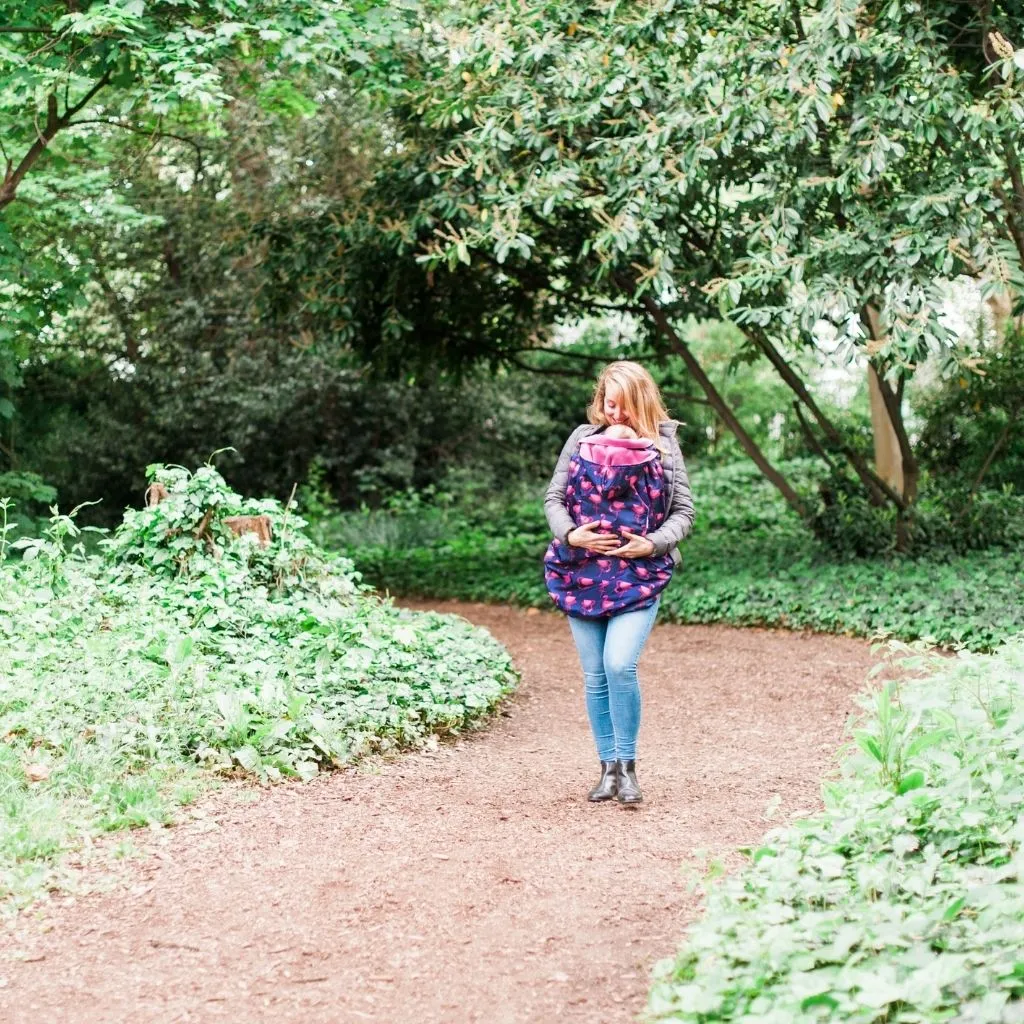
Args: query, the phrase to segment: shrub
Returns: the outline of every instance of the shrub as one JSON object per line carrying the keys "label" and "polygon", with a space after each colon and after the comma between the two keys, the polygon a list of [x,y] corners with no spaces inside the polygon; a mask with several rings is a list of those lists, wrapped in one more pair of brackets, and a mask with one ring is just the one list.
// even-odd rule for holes
{"label": "shrub", "polygon": [[[0,898],[27,902],[43,888],[60,883],[60,859],[91,832],[171,821],[177,805],[213,774],[252,775],[264,781],[311,776],[375,751],[391,751],[473,726],[510,690],[516,679],[508,654],[484,631],[453,617],[405,612],[366,593],[350,561],[313,545],[294,511],[273,501],[245,502],[208,466],[194,473],[152,466],[151,478],[168,486],[168,499],[155,507],[130,511],[100,557],[84,554],[73,519],[55,514],[46,535],[21,544],[32,560],[0,560]],[[234,513],[269,515],[274,540],[264,549],[251,537],[235,538],[225,520]]]}
{"label": "shrub", "polygon": [[[841,777],[825,785],[825,813],[768,835],[742,871],[710,888],[705,916],[691,928],[678,959],[660,965],[650,997],[651,1020],[699,1023],[736,1021],[785,1024],[830,1020],[850,1022],[1017,1021],[1024,988],[1024,888],[1020,885],[1022,826],[1018,811],[1024,799],[1024,640],[1017,638],[994,655],[935,661],[927,676],[879,689],[854,733],[857,748],[844,763]],[[905,667],[920,668],[923,660],[914,656]]]}
{"label": "shrub", "polygon": [[[693,535],[682,545],[683,563],[663,596],[660,614],[663,621],[779,626],[872,636],[889,635],[907,640],[925,637],[939,644],[986,650],[1024,628],[1024,550],[996,548],[959,553],[946,546],[928,557],[841,558],[809,532],[750,464],[735,464],[719,468],[699,467],[691,474],[697,517]],[[530,499],[460,510],[457,504],[404,518],[404,513],[390,513],[407,533],[404,545],[368,545],[361,542],[358,515],[345,519],[354,545],[345,548],[367,580],[392,593],[517,603],[550,608],[540,565],[549,534],[537,493]],[[801,460],[784,469],[807,492],[821,480],[817,464]],[[433,541],[416,540],[415,525],[425,519],[432,524]]]}

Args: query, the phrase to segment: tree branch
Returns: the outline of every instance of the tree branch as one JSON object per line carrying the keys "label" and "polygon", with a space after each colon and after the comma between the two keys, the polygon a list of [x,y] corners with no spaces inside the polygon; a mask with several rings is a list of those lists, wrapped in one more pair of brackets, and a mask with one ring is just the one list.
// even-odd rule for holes
{"label": "tree branch", "polygon": [[[641,300],[658,330],[663,334],[673,351],[681,357],[691,375],[706,395],[710,405],[736,437],[744,451],[750,456],[762,473],[780,492],[789,504],[802,519],[807,515],[802,501],[789,483],[769,461],[755,441],[746,431],[724,399],[711,382],[688,346],[673,328],[664,311],[649,295],[645,294]],[[635,289],[628,280],[616,278],[617,285],[628,294],[635,294]]]}
{"label": "tree branch", "polygon": [[756,330],[747,334],[767,357],[784,381],[809,410],[829,441],[843,454],[876,501],[890,500],[901,509],[906,509],[907,502],[898,492],[871,470],[863,456],[850,445],[816,403],[799,376],[763,332]]}
{"label": "tree branch", "polygon": [[78,103],[72,107],[68,107],[63,115],[58,116],[57,107],[57,98],[52,92],[47,98],[47,119],[45,127],[38,131],[37,137],[16,168],[7,167],[0,189],[0,210],[13,201],[20,183],[45,150],[56,134],[70,122],[73,116],[85,106],[110,80],[112,72],[109,68],[90,88]]}
{"label": "tree branch", "polygon": [[1006,225],[1009,230],[1012,239],[1017,249],[1020,260],[1024,265],[1024,234],[1018,224],[1013,204],[1001,186],[997,182],[993,187],[993,191],[1002,204],[1006,212]]}
{"label": "tree branch", "polygon": [[108,68],[101,77],[86,93],[77,104],[71,107],[67,107],[62,119],[62,127],[69,123],[74,116],[87,105],[100,90],[108,84],[112,76],[112,69]]}
{"label": "tree branch", "polygon": [[813,433],[805,417],[799,400],[794,399],[792,404],[802,432],[811,450],[825,461],[833,472],[837,471],[837,467]]}
{"label": "tree branch", "polygon": [[568,369],[549,367],[538,367],[532,366],[523,360],[513,356],[510,361],[516,367],[535,374],[575,378],[579,377],[579,371]]}
{"label": "tree branch", "polygon": [[514,353],[542,353],[594,363],[600,363],[604,364],[610,362],[612,357],[595,355],[570,351],[561,351],[555,348],[528,347],[510,350]]}
{"label": "tree branch", "polygon": [[1003,135],[1003,147],[1017,205],[1018,213],[1024,214],[1024,179],[1018,154],[1008,133]]}
{"label": "tree branch", "polygon": [[663,398],[670,401],[683,404],[690,403],[702,405],[712,408],[712,404],[708,398],[684,392],[661,391]]}
{"label": "tree branch", "polygon": [[798,41],[801,42],[806,42],[806,37],[802,22],[800,9],[797,0],[791,0],[790,6],[791,12],[791,17]]}
{"label": "tree branch", "polygon": [[969,496],[973,498],[996,457],[998,453],[1008,439],[1013,428],[1020,411],[1019,406],[1011,410],[1007,422],[986,458],[975,478],[970,489]]}
{"label": "tree branch", "polygon": [[188,137],[157,129],[152,130],[112,120],[101,118],[84,118],[68,122],[67,128],[88,124],[100,124],[118,128],[134,133],[145,135],[151,138],[170,138],[192,147],[196,153],[196,176],[201,175],[203,168],[203,151],[198,142]]}

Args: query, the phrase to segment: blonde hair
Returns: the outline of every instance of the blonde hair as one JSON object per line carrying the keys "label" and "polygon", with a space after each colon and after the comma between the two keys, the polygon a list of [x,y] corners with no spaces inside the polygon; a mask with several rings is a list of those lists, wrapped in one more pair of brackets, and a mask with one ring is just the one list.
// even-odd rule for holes
{"label": "blonde hair", "polygon": [[622,411],[639,437],[651,439],[663,454],[667,447],[659,432],[659,423],[670,418],[657,385],[648,371],[636,362],[622,360],[608,364],[598,376],[592,400],[587,411],[590,424],[607,426],[610,422],[604,412],[604,404],[608,383],[616,384],[621,396],[620,403]]}

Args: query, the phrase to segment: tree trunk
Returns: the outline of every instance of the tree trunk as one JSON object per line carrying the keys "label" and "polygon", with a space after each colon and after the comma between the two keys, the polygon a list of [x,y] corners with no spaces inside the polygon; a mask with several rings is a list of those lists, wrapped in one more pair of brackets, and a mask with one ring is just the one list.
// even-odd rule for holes
{"label": "tree trunk", "polygon": [[3,179],[0,183],[0,210],[14,200],[21,181],[43,153],[56,134],[70,124],[73,116],[86,106],[109,81],[112,73],[109,68],[90,88],[78,103],[73,106],[67,106],[63,115],[58,114],[58,102],[56,94],[50,94],[47,98],[47,117],[45,123],[38,127],[36,139],[16,166],[8,159],[5,167]]}
{"label": "tree trunk", "polygon": [[[903,417],[903,380],[900,381],[895,392],[885,376],[884,368],[869,363],[869,388],[877,470],[901,493],[904,503],[898,511],[896,526],[896,548],[901,551],[907,550],[910,543],[911,509],[916,499],[920,469],[912,449]],[[873,340],[880,341],[882,334],[880,317],[877,308],[869,304],[863,310],[863,319]]]}
{"label": "tree trunk", "polygon": [[799,376],[778,350],[762,332],[756,330],[748,335],[766,355],[783,380],[793,391],[814,417],[830,443],[841,451],[866,487],[873,504],[882,505],[887,498],[900,508],[905,506],[901,491],[892,488],[883,476],[872,472],[865,458],[843,438],[839,431],[814,400]]}
{"label": "tree trunk", "polygon": [[904,478],[902,460],[895,430],[889,417],[878,376],[874,366],[869,364],[868,369],[868,384],[874,447],[874,455],[876,471],[882,479],[900,494],[904,495]]}
{"label": "tree trunk", "polygon": [[[876,392],[881,401],[877,423],[874,394],[872,396],[872,417],[874,432],[877,471],[885,477],[886,471],[900,484],[898,488],[906,506],[912,505],[916,498],[919,468],[911,446],[904,422],[902,409],[903,387],[901,383],[895,393],[883,374],[873,366],[869,370],[869,388]],[[864,313],[872,340],[880,341],[882,333],[880,318],[877,308],[867,304]]]}
{"label": "tree trunk", "polygon": [[744,429],[735,415],[705,373],[690,349],[670,324],[664,310],[646,294],[642,299],[643,305],[659,331],[668,342],[672,350],[682,358],[688,371],[704,392],[710,405],[738,439],[743,449],[755,463],[761,472],[780,492],[788,503],[801,518],[805,519],[807,515],[803,502],[788,482],[771,464],[754,440]]}

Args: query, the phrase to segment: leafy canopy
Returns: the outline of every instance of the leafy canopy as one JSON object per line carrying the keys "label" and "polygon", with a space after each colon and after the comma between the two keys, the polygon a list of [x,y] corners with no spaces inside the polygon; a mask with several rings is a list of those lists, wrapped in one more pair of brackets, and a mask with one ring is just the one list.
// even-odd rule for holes
{"label": "leafy canopy", "polygon": [[81,301],[83,288],[96,275],[92,253],[104,243],[155,225],[155,217],[139,208],[130,191],[140,166],[154,150],[165,156],[169,146],[185,149],[192,162],[192,185],[204,175],[203,141],[243,127],[236,123],[238,101],[270,111],[312,116],[327,84],[342,79],[350,86],[366,79],[367,45],[382,47],[414,3],[382,4],[375,0],[227,0],[172,2],[168,0],[104,0],[87,4],[32,0],[5,4],[0,44],[0,211],[0,421],[11,418],[14,406],[5,395],[19,384],[19,368],[55,320]]}
{"label": "leafy canopy", "polygon": [[[490,0],[453,5],[421,32],[420,76],[409,91],[406,119],[413,174],[431,187],[408,221],[394,226],[396,243],[414,227],[414,245],[430,266],[505,265],[513,278],[526,266],[556,300],[572,303],[580,292],[649,294],[675,310],[706,314],[715,304],[745,326],[783,340],[814,341],[813,326],[829,322],[846,348],[907,368],[931,350],[950,347],[954,335],[941,315],[941,279],[964,273],[984,278],[987,287],[1021,286],[1024,198],[1016,155],[1024,123],[1020,84],[1024,54],[1002,37],[1020,22],[1006,4],[992,4],[989,13],[949,0],[928,5],[882,0],[784,5],[766,0],[713,6],[691,0],[513,3]],[[880,338],[872,343],[862,315],[869,304],[881,312]]]}

